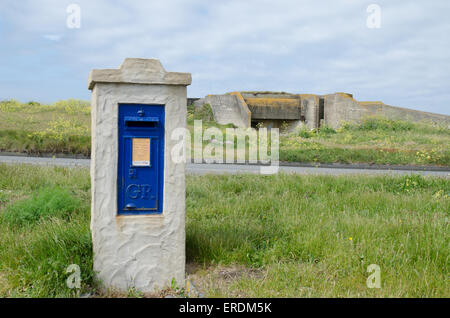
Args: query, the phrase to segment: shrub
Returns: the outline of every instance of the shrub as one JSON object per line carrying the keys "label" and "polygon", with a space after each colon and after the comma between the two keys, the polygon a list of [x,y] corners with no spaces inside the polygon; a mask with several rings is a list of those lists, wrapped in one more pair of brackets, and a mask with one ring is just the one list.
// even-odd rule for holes
{"label": "shrub", "polygon": [[414,124],[410,122],[397,120],[388,119],[384,118],[371,117],[363,120],[361,124],[356,126],[357,129],[366,131],[371,130],[396,131],[408,131],[414,129]]}
{"label": "shrub", "polygon": [[11,99],[12,100],[8,100],[0,101],[0,111],[5,112],[12,112],[16,111],[20,108],[21,104],[17,100]]}
{"label": "shrub", "polygon": [[213,121],[214,121],[214,116],[210,104],[204,104],[200,109],[196,109],[194,115],[194,119],[199,120],[208,121],[206,122]]}
{"label": "shrub", "polygon": [[299,137],[306,138],[310,138],[315,136],[316,134],[316,130],[311,130],[304,126],[302,126],[297,132]]}
{"label": "shrub", "polygon": [[319,133],[322,134],[335,134],[336,132],[337,131],[332,128],[326,125],[325,125],[321,127],[320,128]]}
{"label": "shrub", "polygon": [[3,219],[10,224],[19,225],[33,224],[37,222],[41,219],[53,217],[65,219],[68,219],[72,213],[77,212],[81,209],[81,201],[77,198],[71,195],[68,190],[57,187],[47,187],[42,189],[30,198],[19,201],[8,207],[2,216]]}
{"label": "shrub", "polygon": [[81,113],[86,114],[90,114],[91,109],[90,106],[90,102],[82,100],[74,99],[69,99],[67,100],[61,100],[54,103],[53,106],[57,108],[61,108],[65,110],[68,114],[77,114]]}

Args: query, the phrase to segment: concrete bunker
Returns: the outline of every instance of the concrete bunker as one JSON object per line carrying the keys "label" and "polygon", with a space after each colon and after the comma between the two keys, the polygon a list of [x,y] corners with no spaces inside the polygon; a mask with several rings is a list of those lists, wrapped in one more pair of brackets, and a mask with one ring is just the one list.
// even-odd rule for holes
{"label": "concrete bunker", "polygon": [[354,99],[352,94],[340,92],[325,95],[307,94],[294,94],[282,92],[253,91],[255,92],[244,91],[228,93],[221,95],[209,95],[204,98],[193,101],[195,106],[200,106],[205,103],[210,104],[216,121],[220,124],[233,124],[238,127],[245,128],[252,127],[285,128],[289,130],[303,125],[309,129],[319,129],[325,126],[335,129],[339,128],[343,122],[349,122],[360,123],[365,118],[372,116],[380,116],[395,120],[424,121],[450,125],[450,116],[420,111],[387,105],[382,102],[360,102]]}

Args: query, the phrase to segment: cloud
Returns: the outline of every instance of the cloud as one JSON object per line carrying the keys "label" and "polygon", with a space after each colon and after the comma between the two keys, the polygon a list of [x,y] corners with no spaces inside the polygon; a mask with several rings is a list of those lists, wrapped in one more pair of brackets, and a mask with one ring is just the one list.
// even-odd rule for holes
{"label": "cloud", "polygon": [[60,41],[62,37],[61,35],[53,34],[47,34],[42,36],[44,37],[44,38],[51,41]]}
{"label": "cloud", "polygon": [[[188,89],[189,96],[202,96],[207,94],[249,89],[289,91],[303,93],[328,93],[336,91],[352,92],[358,100],[382,100],[389,104],[449,114],[450,44],[448,38],[450,23],[446,15],[447,0],[438,0],[431,2],[409,1],[377,1],[381,8],[381,29],[366,28],[367,7],[373,1],[350,1],[346,0],[314,1],[281,0],[276,2],[266,0],[250,1],[232,0],[217,2],[195,0],[137,1],[77,1],[81,9],[81,29],[66,28],[66,8],[72,1],[29,1],[1,2],[0,7],[2,23],[9,31],[2,38],[2,45],[8,46],[10,56],[23,51],[32,51],[48,62],[39,64],[54,76],[63,76],[59,82],[46,86],[44,78],[42,86],[28,92],[38,94],[32,99],[79,97],[90,96],[85,89],[85,81],[90,68],[117,67],[125,57],[158,57],[168,70],[192,72],[193,84]],[[20,68],[25,59],[13,56],[15,64],[2,69],[4,76]],[[7,92],[0,89],[0,98]]]}

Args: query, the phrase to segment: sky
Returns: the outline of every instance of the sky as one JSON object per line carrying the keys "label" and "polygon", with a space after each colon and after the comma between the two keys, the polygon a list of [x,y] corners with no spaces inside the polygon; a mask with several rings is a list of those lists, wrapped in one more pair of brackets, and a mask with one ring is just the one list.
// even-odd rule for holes
{"label": "sky", "polygon": [[[79,0],[0,0],[0,100],[15,98],[25,103],[32,100],[47,103],[69,98],[90,99],[90,92],[86,86],[90,69],[117,68],[126,57],[159,58],[167,71],[192,73],[193,82],[188,88],[188,97],[201,97],[210,94],[253,90],[324,94],[336,92],[349,92],[359,101],[382,101],[387,104],[450,115],[450,0],[419,1],[401,0],[376,1],[354,0],[307,1],[293,0],[229,0],[217,1],[183,0]],[[73,3],[79,10],[79,19],[74,18]],[[370,4],[377,4],[377,11],[372,11]]]}

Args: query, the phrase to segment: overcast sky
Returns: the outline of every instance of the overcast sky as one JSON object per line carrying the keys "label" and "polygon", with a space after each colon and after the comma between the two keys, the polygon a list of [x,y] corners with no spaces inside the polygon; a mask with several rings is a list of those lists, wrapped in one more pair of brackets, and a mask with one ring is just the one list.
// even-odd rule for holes
{"label": "overcast sky", "polygon": [[[450,115],[450,0],[418,1],[371,1],[357,0],[304,1],[262,0],[210,1],[190,0],[133,1],[89,0],[85,1],[43,0],[0,0],[0,99],[14,98],[23,101],[53,102],[60,99],[74,98],[89,99],[90,93],[87,88],[88,73],[93,68],[117,68],[125,57],[159,58],[167,71],[192,72],[193,82],[188,88],[188,97],[194,97],[240,90],[265,90],[323,94],[341,91],[352,93],[359,101],[380,100],[388,104]],[[81,11],[81,28],[69,28],[67,8],[72,3],[78,4]],[[368,9],[369,4],[378,4],[381,10],[380,28],[367,27]]]}

